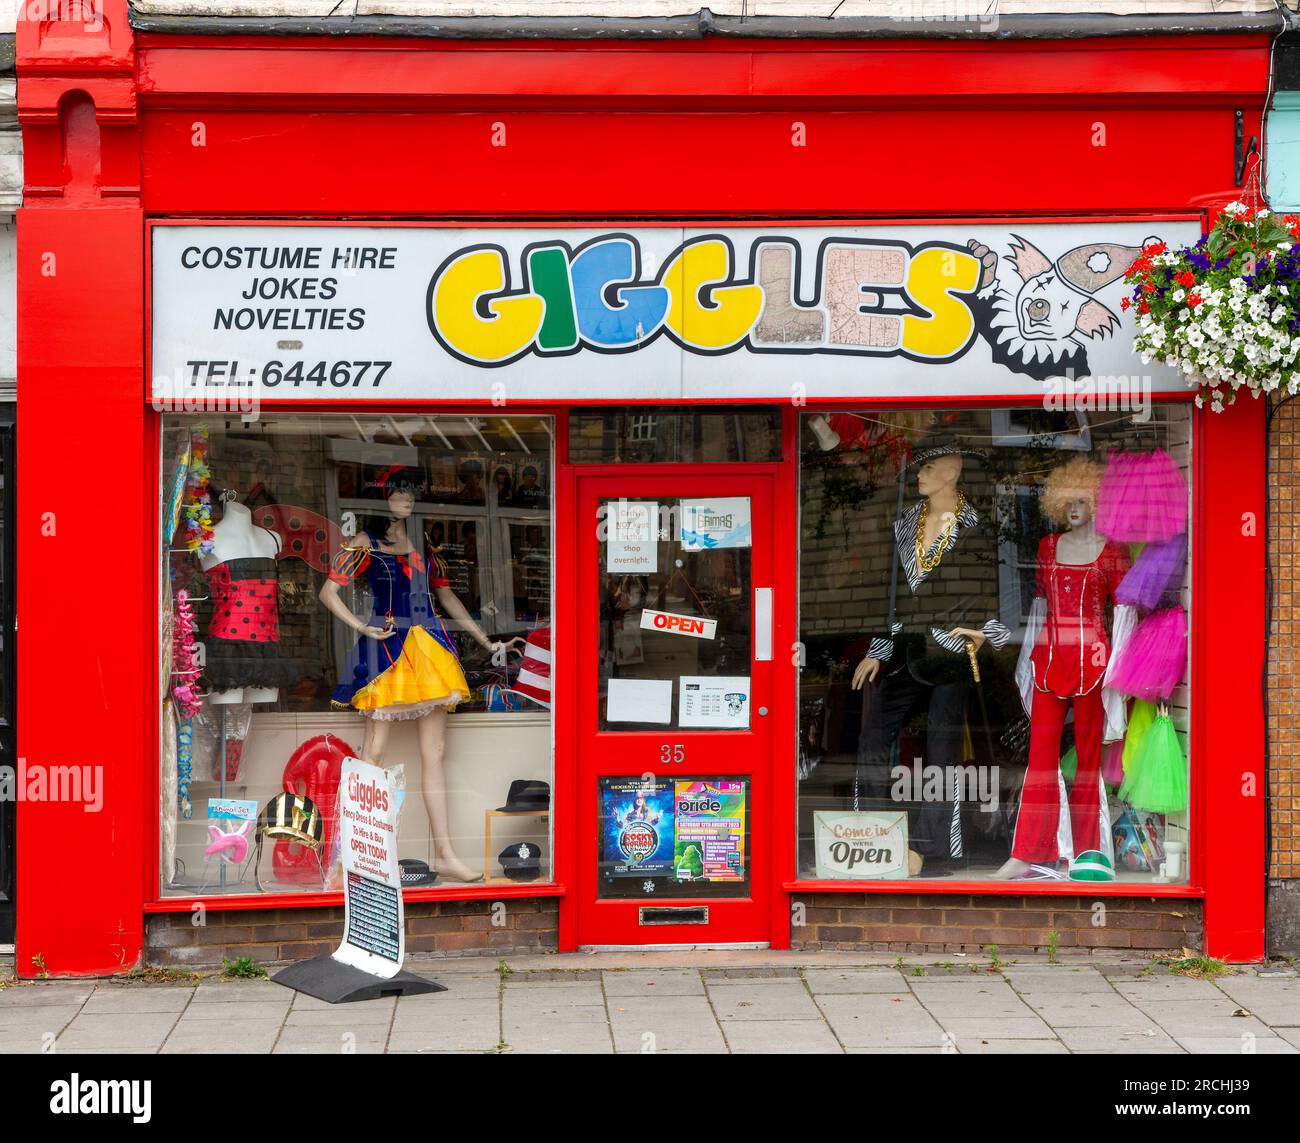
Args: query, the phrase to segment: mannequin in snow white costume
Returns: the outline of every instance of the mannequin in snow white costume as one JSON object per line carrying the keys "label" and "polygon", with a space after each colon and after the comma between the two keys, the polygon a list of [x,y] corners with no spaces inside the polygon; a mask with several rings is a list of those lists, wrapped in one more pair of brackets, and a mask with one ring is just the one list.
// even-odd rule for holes
{"label": "mannequin in snow white costume", "polygon": [[[433,551],[428,559],[410,543],[406,525],[425,482],[417,471],[396,465],[381,475],[374,488],[387,503],[387,512],[364,521],[364,528],[336,557],[319,597],[326,608],[360,635],[333,700],[334,707],[359,711],[367,720],[362,756],[377,765],[383,762],[392,720],[416,720],[423,771],[423,794],[433,836],[439,874],[460,881],[480,880],[456,855],[450,837],[444,768],[447,713],[470,694],[454,643],[433,601],[486,649],[501,659],[517,639],[508,644],[490,640],[449,587],[445,565]],[[340,588],[365,573],[373,596],[374,613],[368,623],[356,618],[340,596]]]}
{"label": "mannequin in snow white costume", "polygon": [[[1043,488],[1043,513],[1048,519],[1069,525],[1067,531],[1046,535],[1038,545],[1037,589],[1017,670],[1017,681],[1031,722],[1029,759],[1010,857],[995,876],[1000,879],[1014,879],[1026,875],[1034,863],[1052,863],[1071,854],[1062,851],[1063,839],[1069,837],[1074,854],[1102,848],[1101,827],[1105,798],[1100,779],[1103,742],[1122,737],[1125,721],[1124,698],[1102,687],[1107,665],[1131,632],[1136,615],[1132,607],[1115,607],[1112,637],[1106,631],[1106,610],[1130,565],[1126,546],[1105,540],[1095,529],[1096,498],[1103,470],[1098,463],[1079,457],[1052,471]],[[1059,770],[1062,734],[1067,710],[1073,708],[1077,769],[1069,793],[1068,834],[1063,821]]]}

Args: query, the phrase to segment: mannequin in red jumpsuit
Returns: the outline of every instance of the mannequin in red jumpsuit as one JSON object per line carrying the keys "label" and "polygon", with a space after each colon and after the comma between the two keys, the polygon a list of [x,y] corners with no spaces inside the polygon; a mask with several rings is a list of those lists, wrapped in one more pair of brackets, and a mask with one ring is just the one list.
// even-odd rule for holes
{"label": "mannequin in red jumpsuit", "polygon": [[[1029,760],[1010,858],[994,877],[1011,880],[1028,874],[1034,863],[1054,863],[1064,855],[1059,852],[1061,739],[1067,712],[1073,707],[1077,768],[1068,798],[1074,854],[1100,848],[1101,790],[1099,779],[1107,718],[1101,683],[1113,649],[1106,627],[1106,609],[1130,564],[1126,547],[1100,537],[1093,524],[1102,466],[1078,457],[1050,473],[1043,493],[1043,512],[1050,520],[1068,524],[1068,531],[1045,535],[1038,548],[1037,592],[1018,675],[1031,719]],[[1128,624],[1116,622],[1117,639]]]}

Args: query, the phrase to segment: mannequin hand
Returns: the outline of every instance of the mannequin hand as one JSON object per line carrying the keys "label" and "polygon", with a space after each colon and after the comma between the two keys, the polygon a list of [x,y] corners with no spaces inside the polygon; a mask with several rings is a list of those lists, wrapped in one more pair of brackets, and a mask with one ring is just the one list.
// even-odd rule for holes
{"label": "mannequin hand", "polygon": [[881,660],[867,656],[863,658],[857,666],[854,672],[851,685],[853,690],[861,689],[865,683],[875,683],[881,667]]}
{"label": "mannequin hand", "polygon": [[494,664],[503,666],[510,651],[522,654],[519,645],[525,642],[522,638],[516,637],[506,641],[491,641],[487,648],[491,653]]}
{"label": "mannequin hand", "polygon": [[388,638],[396,633],[396,629],[389,627],[382,628],[369,625],[364,625],[358,629],[359,634],[365,637],[377,640],[383,640]]}
{"label": "mannequin hand", "polygon": [[986,636],[982,631],[961,627],[950,630],[949,634],[955,637],[964,637],[974,642],[976,652],[980,650],[986,641]]}

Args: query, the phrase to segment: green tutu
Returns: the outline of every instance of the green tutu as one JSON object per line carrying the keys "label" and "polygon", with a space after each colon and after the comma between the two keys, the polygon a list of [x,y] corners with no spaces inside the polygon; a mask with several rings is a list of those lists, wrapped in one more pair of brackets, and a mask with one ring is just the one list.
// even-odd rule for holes
{"label": "green tutu", "polygon": [[1168,716],[1163,714],[1157,716],[1150,728],[1144,735],[1135,759],[1133,770],[1127,775],[1120,796],[1128,801],[1134,808],[1153,813],[1172,814],[1186,810],[1188,803],[1187,762],[1176,732]]}
{"label": "green tutu", "polygon": [[1060,759],[1059,768],[1062,775],[1067,783],[1073,783],[1077,769],[1077,752],[1076,748],[1072,746],[1068,752]]}
{"label": "green tutu", "polygon": [[1135,775],[1135,764],[1143,742],[1156,717],[1156,706],[1146,700],[1134,700],[1128,722],[1123,746],[1122,761],[1124,779],[1120,787],[1118,796],[1122,799],[1126,799]]}

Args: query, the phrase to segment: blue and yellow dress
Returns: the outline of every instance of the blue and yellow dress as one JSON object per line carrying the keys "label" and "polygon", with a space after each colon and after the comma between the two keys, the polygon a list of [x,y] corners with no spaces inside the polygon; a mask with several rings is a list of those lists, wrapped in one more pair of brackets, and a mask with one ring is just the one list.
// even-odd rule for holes
{"label": "blue and yellow dress", "polygon": [[437,611],[429,589],[448,586],[446,564],[434,554],[431,575],[418,551],[397,555],[374,548],[355,547],[342,549],[333,560],[328,578],[344,586],[365,572],[373,598],[373,614],[366,624],[380,628],[391,627],[395,633],[383,640],[361,635],[353,649],[345,676],[335,691],[331,705],[337,709],[352,709],[375,720],[401,720],[418,718],[441,706],[451,709],[470,695],[455,643]]}

